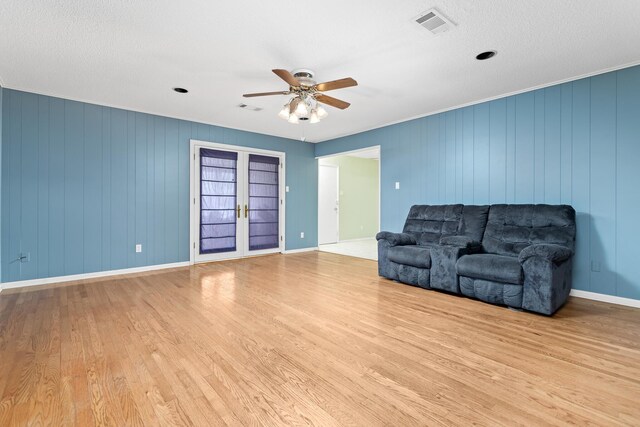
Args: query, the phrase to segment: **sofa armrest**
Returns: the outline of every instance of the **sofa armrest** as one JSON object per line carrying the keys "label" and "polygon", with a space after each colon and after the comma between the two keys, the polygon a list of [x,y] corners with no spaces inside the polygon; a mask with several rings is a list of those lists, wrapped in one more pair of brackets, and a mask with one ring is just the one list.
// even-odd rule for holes
{"label": "sofa armrest", "polygon": [[531,311],[551,315],[565,303],[571,290],[572,264],[573,251],[569,248],[560,245],[550,244],[534,244],[523,249],[519,255],[519,260],[522,266],[524,275],[522,308]]}
{"label": "sofa armrest", "polygon": [[440,245],[445,246],[451,246],[469,249],[481,249],[481,243],[475,240],[468,236],[460,235],[456,235],[454,236],[445,236],[440,239]]}
{"label": "sofa armrest", "polygon": [[462,246],[441,244],[432,246],[429,248],[431,260],[430,279],[430,287],[456,293],[460,293],[459,286],[459,281],[456,269],[456,264],[459,258],[467,254],[475,252],[475,251]]}
{"label": "sofa armrest", "polygon": [[551,262],[558,263],[565,261],[573,256],[573,251],[569,248],[564,246],[553,244],[534,244],[525,248],[520,252],[519,257],[520,263],[524,263],[527,260],[534,257],[538,257]]}
{"label": "sofa armrest", "polygon": [[378,241],[383,240],[387,241],[391,246],[395,246],[416,245],[416,239],[412,235],[405,233],[395,233],[383,231],[376,234],[376,238]]}

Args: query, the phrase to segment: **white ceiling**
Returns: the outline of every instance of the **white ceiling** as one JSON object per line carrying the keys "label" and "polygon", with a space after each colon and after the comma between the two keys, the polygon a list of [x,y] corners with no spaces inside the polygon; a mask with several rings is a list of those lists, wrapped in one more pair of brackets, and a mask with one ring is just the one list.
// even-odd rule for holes
{"label": "white ceiling", "polygon": [[[497,96],[626,65],[640,62],[640,0],[525,0],[407,0],[392,2],[385,0],[326,0],[317,4],[290,0],[269,1],[259,0],[227,1],[195,0],[176,1],[1,0],[0,5],[0,80],[6,87],[264,133],[316,142],[365,130]],[[345,111],[328,108],[330,115],[319,124],[289,124],[276,116],[286,97],[253,98],[248,103],[265,109],[259,113],[236,108],[245,92],[285,90],[287,86],[270,72],[271,68],[309,68],[315,70],[318,82],[350,76],[359,81],[359,86],[330,93],[353,104]],[[457,25],[453,31],[434,38],[413,19],[435,6]],[[500,53],[486,63],[474,60],[475,54],[491,48]],[[178,85],[190,89],[189,95],[178,95],[170,89]]]}

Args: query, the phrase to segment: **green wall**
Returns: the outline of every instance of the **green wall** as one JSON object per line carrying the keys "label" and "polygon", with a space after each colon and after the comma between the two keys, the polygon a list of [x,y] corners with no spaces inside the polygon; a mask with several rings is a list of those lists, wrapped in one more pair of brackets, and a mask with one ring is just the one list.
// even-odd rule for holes
{"label": "green wall", "polygon": [[331,164],[339,167],[339,198],[340,202],[339,219],[339,237],[340,241],[347,240],[374,237],[378,231],[379,221],[379,161],[375,159],[368,159],[346,156],[338,156],[320,160],[322,164]]}

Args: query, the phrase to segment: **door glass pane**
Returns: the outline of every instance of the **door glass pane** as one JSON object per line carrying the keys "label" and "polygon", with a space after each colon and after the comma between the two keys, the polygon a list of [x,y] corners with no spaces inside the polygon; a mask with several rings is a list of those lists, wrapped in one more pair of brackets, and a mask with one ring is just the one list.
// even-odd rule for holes
{"label": "door glass pane", "polygon": [[200,254],[205,254],[236,251],[236,229],[237,183],[237,153],[200,148]]}
{"label": "door glass pane", "polygon": [[279,158],[250,154],[248,167],[249,179],[249,250],[255,250],[279,248],[279,189],[278,182]]}

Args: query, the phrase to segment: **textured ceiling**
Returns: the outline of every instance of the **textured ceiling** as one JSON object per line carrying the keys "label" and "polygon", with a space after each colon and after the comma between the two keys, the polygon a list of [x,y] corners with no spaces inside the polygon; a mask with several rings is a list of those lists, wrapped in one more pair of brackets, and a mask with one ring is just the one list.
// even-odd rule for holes
{"label": "textured ceiling", "polygon": [[[640,61],[640,1],[548,0],[526,1],[502,0],[450,0],[446,1],[328,0],[315,5],[298,1],[231,1],[191,0],[175,1],[1,0],[0,5],[0,79],[6,87],[247,130],[315,142],[354,133],[473,102]],[[289,124],[276,116],[286,97],[253,98],[248,103],[265,109],[257,112],[237,108],[245,92],[284,90],[287,86],[270,72],[271,68],[309,68],[315,70],[318,82],[351,76],[361,84],[357,87],[335,91],[330,94],[353,103],[345,112],[328,107],[330,116],[319,124]],[[457,25],[452,31],[434,38],[413,19],[435,6]],[[489,48],[499,51],[498,56],[486,62],[475,61],[474,55]],[[189,95],[178,95],[170,89],[178,85],[190,89]]]}

